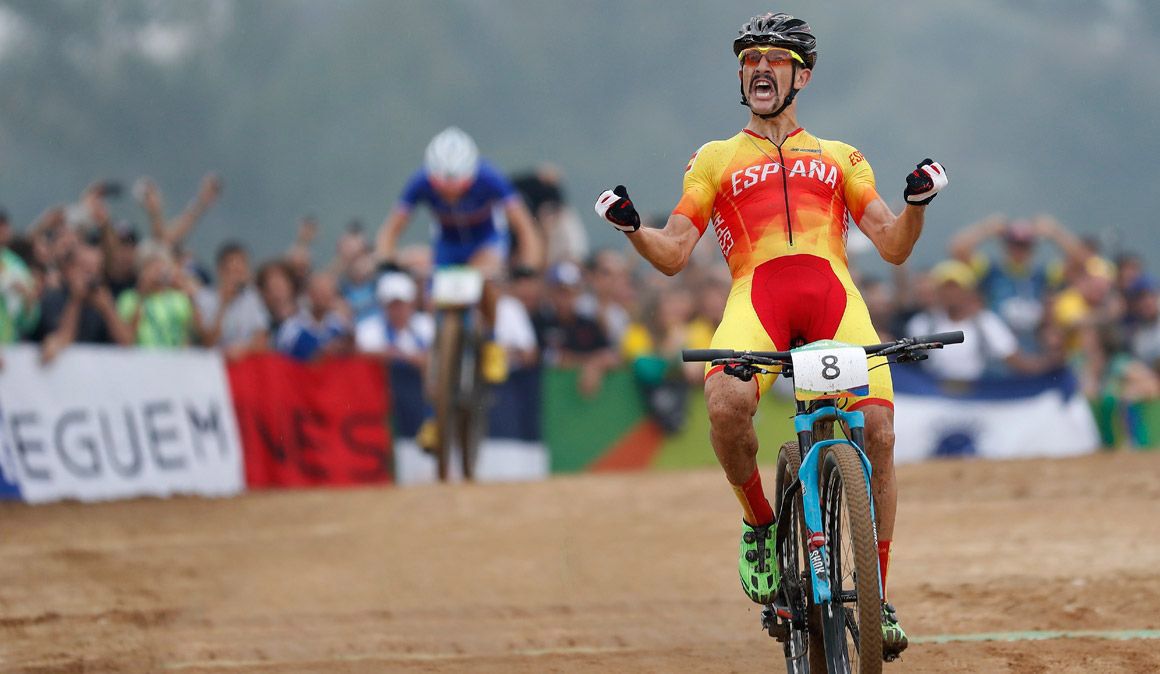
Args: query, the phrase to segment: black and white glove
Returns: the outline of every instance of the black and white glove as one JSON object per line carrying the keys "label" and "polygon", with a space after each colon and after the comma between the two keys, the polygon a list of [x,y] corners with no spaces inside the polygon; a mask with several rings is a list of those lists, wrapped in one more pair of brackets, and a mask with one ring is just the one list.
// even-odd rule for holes
{"label": "black and white glove", "polygon": [[598,198],[595,204],[595,210],[598,215],[608,221],[617,229],[626,233],[636,232],[640,227],[640,217],[627,193],[627,189],[622,185],[618,185],[612,190],[605,190]]}
{"label": "black and white glove", "polygon": [[904,196],[907,203],[914,205],[926,205],[930,203],[941,189],[948,185],[947,171],[940,164],[926,157],[906,179],[907,185],[904,191]]}

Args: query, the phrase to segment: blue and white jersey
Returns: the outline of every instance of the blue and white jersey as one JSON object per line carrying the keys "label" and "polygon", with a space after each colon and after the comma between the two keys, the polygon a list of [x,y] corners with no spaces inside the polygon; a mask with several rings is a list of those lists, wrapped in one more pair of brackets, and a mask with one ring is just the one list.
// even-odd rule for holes
{"label": "blue and white jersey", "polygon": [[316,321],[309,312],[304,309],[281,324],[275,338],[275,348],[282,353],[300,361],[308,361],[314,358],[323,347],[332,341],[350,334],[350,328],[341,316],[333,312]]}
{"label": "blue and white jersey", "polygon": [[419,312],[412,315],[406,326],[400,328],[391,325],[382,310],[357,322],[355,329],[356,346],[360,351],[370,353],[381,353],[393,349],[404,355],[410,356],[424,354],[432,347],[435,337],[435,321],[431,315]]}
{"label": "blue and white jersey", "polygon": [[506,223],[502,214],[503,207],[519,196],[511,182],[495,167],[485,160],[481,160],[475,181],[461,198],[453,203],[445,201],[430,182],[424,169],[417,170],[409,180],[399,200],[399,207],[409,212],[420,204],[425,204],[432,210],[437,224],[434,238],[437,245],[446,244],[456,246],[476,244],[495,239],[497,233],[506,233]]}

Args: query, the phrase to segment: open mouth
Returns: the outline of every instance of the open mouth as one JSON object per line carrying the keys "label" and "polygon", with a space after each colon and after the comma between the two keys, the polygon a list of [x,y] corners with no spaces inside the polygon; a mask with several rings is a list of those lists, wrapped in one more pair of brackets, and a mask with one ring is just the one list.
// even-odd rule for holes
{"label": "open mouth", "polygon": [[775,98],[776,92],[776,86],[772,79],[763,77],[759,78],[755,77],[751,84],[750,98],[759,101],[771,101]]}

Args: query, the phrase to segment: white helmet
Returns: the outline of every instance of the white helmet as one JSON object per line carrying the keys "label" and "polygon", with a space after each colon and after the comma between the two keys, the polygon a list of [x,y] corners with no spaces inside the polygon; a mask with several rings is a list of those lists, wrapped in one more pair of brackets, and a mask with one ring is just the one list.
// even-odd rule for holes
{"label": "white helmet", "polygon": [[438,180],[452,181],[471,180],[475,178],[479,164],[479,153],[476,144],[468,134],[456,127],[449,127],[434,137],[426,148],[425,157],[425,169],[429,177]]}

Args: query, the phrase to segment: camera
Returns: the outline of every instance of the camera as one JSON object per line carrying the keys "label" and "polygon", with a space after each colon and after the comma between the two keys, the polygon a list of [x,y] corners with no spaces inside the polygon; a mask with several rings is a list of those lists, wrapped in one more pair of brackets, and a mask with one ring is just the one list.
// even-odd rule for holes
{"label": "camera", "polygon": [[83,233],[83,240],[87,245],[95,247],[100,246],[102,242],[102,230],[95,228],[85,229]]}
{"label": "camera", "polygon": [[121,183],[116,181],[102,181],[96,188],[96,192],[101,196],[105,198],[119,198],[123,192],[123,187]]}

